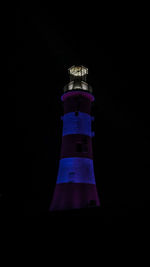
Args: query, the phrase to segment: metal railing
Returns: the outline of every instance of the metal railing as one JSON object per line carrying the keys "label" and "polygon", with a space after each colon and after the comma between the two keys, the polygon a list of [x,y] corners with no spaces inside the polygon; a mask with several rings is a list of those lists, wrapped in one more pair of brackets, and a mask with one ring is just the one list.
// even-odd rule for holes
{"label": "metal railing", "polygon": [[64,92],[68,91],[77,90],[81,90],[86,91],[92,93],[93,91],[92,87],[90,85],[83,81],[71,81],[71,82],[67,84],[64,88]]}

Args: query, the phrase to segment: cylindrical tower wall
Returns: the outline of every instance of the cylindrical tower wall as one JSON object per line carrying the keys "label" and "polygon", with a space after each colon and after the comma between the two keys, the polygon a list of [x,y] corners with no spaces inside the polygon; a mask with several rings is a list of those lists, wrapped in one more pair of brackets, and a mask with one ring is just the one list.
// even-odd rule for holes
{"label": "cylindrical tower wall", "polygon": [[93,204],[95,206],[99,206],[100,204],[97,192],[94,171],[93,161],[92,142],[92,138],[93,134],[91,125],[93,118],[91,115],[91,104],[94,99],[93,95],[91,93],[78,90],[74,91],[69,91],[62,95],[61,99],[63,102],[64,110],[64,114],[62,117],[63,122],[62,141],[58,173],[53,199],[51,205],[51,210],[60,210],[67,209],[82,208],[87,207]]}

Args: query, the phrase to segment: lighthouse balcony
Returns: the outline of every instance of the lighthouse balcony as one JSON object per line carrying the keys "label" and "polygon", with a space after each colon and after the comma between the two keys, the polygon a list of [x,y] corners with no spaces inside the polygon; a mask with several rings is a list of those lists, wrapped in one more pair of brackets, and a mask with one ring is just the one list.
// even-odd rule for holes
{"label": "lighthouse balcony", "polygon": [[68,91],[77,90],[81,90],[86,91],[92,93],[92,87],[90,85],[83,81],[72,81],[64,87],[64,93]]}

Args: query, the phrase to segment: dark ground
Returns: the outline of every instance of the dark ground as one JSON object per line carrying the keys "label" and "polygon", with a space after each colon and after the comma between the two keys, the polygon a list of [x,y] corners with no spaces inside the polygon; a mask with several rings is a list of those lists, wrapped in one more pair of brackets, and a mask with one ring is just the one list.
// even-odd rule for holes
{"label": "dark ground", "polygon": [[[148,56],[147,52],[148,40],[145,26],[147,22],[146,16],[142,17],[142,10],[135,11],[135,7],[100,6],[90,6],[70,7],[70,11],[53,8],[42,1],[37,1],[36,6],[30,7],[26,4],[19,4],[8,19],[9,24],[7,53],[8,57],[8,64],[9,84],[5,107],[5,123],[4,134],[6,138],[4,159],[6,159],[6,165],[1,188],[1,202],[4,215],[16,212],[26,216],[48,216],[48,210],[55,185],[57,174],[61,141],[61,122],[60,117],[63,111],[60,99],[64,85],[69,81],[67,71],[69,67],[75,64],[82,64],[89,68],[88,82],[92,85],[96,102],[93,106],[93,114],[95,118],[95,137],[93,141],[95,174],[97,187],[101,202],[101,209],[85,210],[74,213],[78,215],[85,215],[100,216],[109,223],[119,217],[127,220],[139,214],[146,217],[149,200],[149,162],[148,158],[149,150],[149,85],[145,84],[148,76],[146,66]],[[73,215],[74,212],[64,212],[63,214]]]}

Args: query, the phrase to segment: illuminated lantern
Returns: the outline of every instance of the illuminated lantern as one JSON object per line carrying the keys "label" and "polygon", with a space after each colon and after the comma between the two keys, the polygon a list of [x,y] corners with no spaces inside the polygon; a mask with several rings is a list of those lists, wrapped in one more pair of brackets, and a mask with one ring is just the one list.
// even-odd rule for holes
{"label": "illuminated lantern", "polygon": [[99,206],[100,204],[96,186],[94,171],[92,145],[92,138],[94,135],[91,128],[93,118],[91,115],[91,104],[94,100],[94,96],[92,94],[92,87],[87,84],[86,81],[88,69],[82,66],[73,66],[69,69],[70,81],[64,88],[64,93],[61,98],[64,108],[64,114],[62,117],[63,122],[62,141],[60,158],[57,179],[52,201],[50,207],[50,211],[56,210],[77,209],[85,208],[93,206]]}

